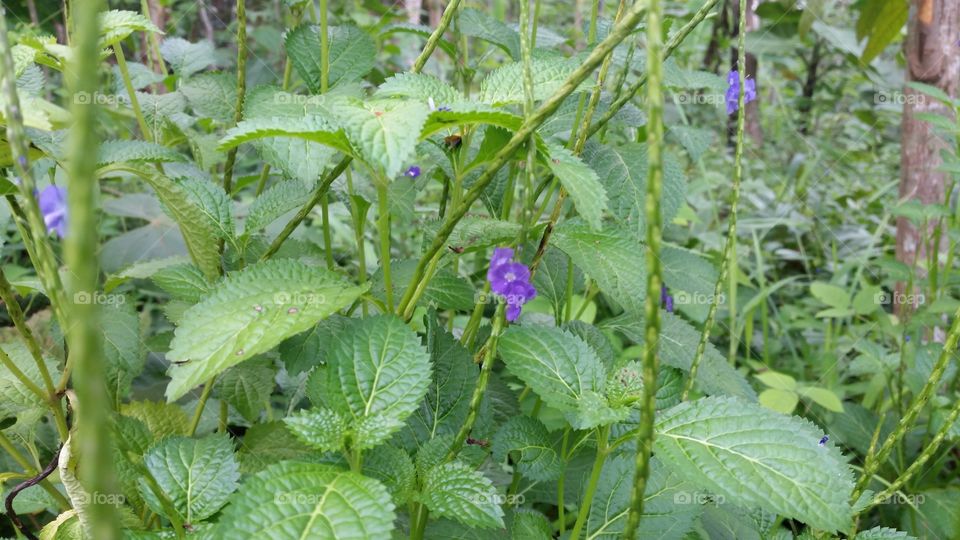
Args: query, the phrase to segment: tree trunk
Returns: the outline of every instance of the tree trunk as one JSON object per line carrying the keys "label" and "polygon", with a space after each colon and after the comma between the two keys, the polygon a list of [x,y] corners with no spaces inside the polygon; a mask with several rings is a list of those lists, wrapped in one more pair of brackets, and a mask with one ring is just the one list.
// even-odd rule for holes
{"label": "tree trunk", "polygon": [[[960,56],[957,41],[960,36],[960,0],[912,0],[909,18],[905,54],[907,63],[906,80],[920,82],[937,87],[952,97],[956,96],[960,66]],[[940,152],[947,144],[936,135],[930,124],[917,118],[918,112],[953,116],[947,108],[932,98],[907,86],[904,91],[904,99],[901,135],[901,180],[899,192],[901,200],[914,199],[926,204],[944,203],[945,197],[946,174],[937,171],[941,164]],[[916,269],[915,280],[925,279],[928,272],[926,261],[930,250],[936,250],[936,262],[946,251],[946,242],[935,245],[934,233],[938,223],[929,223],[925,235],[906,218],[900,217],[897,222],[896,253],[898,260]],[[911,312],[920,302],[918,287],[905,296],[905,284],[899,284],[894,300],[897,313]],[[945,240],[947,236],[945,231],[941,236]]]}
{"label": "tree trunk", "polygon": [[[752,140],[751,145],[755,147],[762,146],[763,136],[760,120],[759,111],[761,88],[758,78],[758,61],[755,55],[747,52],[745,56],[745,65],[746,77],[755,81],[758,98],[745,105],[745,132]],[[753,30],[759,28],[759,19],[755,11],[760,0],[745,0],[748,2],[745,26],[748,33]],[[739,30],[739,22],[740,2],[744,0],[738,0],[733,3],[734,12],[731,39],[736,38]],[[737,50],[734,46],[731,50],[731,63],[732,69],[741,69],[737,66],[738,56]],[[736,130],[736,114],[732,114],[728,126],[734,138]]]}

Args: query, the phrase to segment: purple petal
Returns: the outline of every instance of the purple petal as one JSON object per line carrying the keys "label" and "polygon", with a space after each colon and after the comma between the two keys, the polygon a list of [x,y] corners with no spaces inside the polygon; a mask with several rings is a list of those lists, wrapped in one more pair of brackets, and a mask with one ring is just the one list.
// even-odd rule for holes
{"label": "purple petal", "polygon": [[50,185],[45,188],[37,195],[38,205],[48,231],[56,234],[61,238],[65,236],[65,231],[67,215],[66,190],[58,186]]}
{"label": "purple petal", "polygon": [[510,322],[515,321],[519,317],[521,310],[521,305],[510,304],[506,309],[506,320]]}

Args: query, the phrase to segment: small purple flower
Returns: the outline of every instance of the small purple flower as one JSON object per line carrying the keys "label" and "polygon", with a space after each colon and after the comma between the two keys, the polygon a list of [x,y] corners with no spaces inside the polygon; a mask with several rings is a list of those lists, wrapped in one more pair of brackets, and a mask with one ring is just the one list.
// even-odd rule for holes
{"label": "small purple flower", "polygon": [[673,297],[669,293],[668,287],[666,285],[662,285],[661,290],[661,295],[660,300],[661,304],[666,310],[668,312],[672,313],[674,308],[674,301]]}
{"label": "small purple flower", "polygon": [[448,106],[440,106],[437,110],[437,111],[444,112],[450,112],[453,110]]}
{"label": "small purple flower", "polygon": [[421,174],[421,170],[419,166],[414,165],[408,168],[404,175],[412,178],[417,178]]}
{"label": "small purple flower", "polygon": [[[732,114],[738,110],[739,82],[739,75],[738,71],[734,70],[728,73],[728,87],[725,96],[727,115]],[[756,99],[756,84],[754,79],[745,79],[744,100],[744,105]]]}
{"label": "small purple flower", "polygon": [[514,250],[510,248],[496,248],[491,258],[487,276],[493,292],[501,297],[507,304],[506,319],[511,322],[516,320],[519,316],[523,305],[536,297],[537,291],[529,281],[531,276],[529,268],[525,265],[513,260]]}
{"label": "small purple flower", "polygon": [[911,340],[911,336],[907,335],[904,338],[905,342],[909,342]]}
{"label": "small purple flower", "polygon": [[830,440],[828,435],[824,435],[818,442],[818,446],[823,447],[825,447],[826,443]]}
{"label": "small purple flower", "polygon": [[43,189],[38,196],[38,204],[48,231],[56,234],[61,238],[65,237],[67,216],[67,212],[66,189],[55,185],[50,185]]}

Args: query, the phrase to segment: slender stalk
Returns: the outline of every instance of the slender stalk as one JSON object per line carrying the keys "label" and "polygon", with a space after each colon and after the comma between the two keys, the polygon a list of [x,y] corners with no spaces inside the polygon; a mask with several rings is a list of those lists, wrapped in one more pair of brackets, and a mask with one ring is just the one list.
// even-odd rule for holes
{"label": "slender stalk", "polygon": [[390,248],[391,243],[390,240],[391,224],[388,195],[388,187],[386,178],[382,178],[378,184],[377,188],[378,194],[378,231],[380,239],[380,263],[383,274],[385,289],[386,309],[392,312],[394,308],[394,303],[391,273]]}
{"label": "slender stalk", "polygon": [[188,430],[188,435],[192,436],[195,434],[201,420],[205,406],[210,396],[216,380],[216,376],[212,376],[206,383],[202,391]]}
{"label": "slender stalk", "polygon": [[[729,275],[730,281],[729,286],[734,289],[736,278],[736,230],[741,183],[743,174],[742,159],[743,155],[745,120],[744,102],[745,82],[745,16],[746,2],[741,2],[740,26],[738,36],[738,61],[739,85],[737,127],[734,172],[728,227],[721,262],[721,267],[714,289],[712,302],[710,303],[707,316],[690,369],[689,376],[685,382],[681,399],[686,401],[693,387],[699,367],[705,352],[716,316],[724,282]],[[735,309],[731,308],[731,318],[735,321],[731,326],[731,332],[736,332]]]}
{"label": "slender stalk", "polygon": [[605,460],[608,455],[608,445],[610,430],[610,426],[602,426],[596,430],[598,444],[597,451],[591,472],[586,491],[581,502],[577,519],[569,537],[570,540],[578,540],[583,529],[586,524]]}
{"label": "slender stalk", "polygon": [[153,134],[149,129],[144,117],[134,88],[131,79],[123,50],[120,42],[113,44],[113,48],[118,67],[122,77],[125,88],[130,99],[131,107],[133,111],[140,129],[145,140],[149,141],[153,141]]}
{"label": "slender stalk", "polygon": [[[0,431],[0,449],[4,450],[8,455],[22,467],[26,475],[35,476],[39,472],[15,446],[9,438]],[[71,506],[70,501],[45,478],[39,484],[57,503],[61,510],[68,510]]]}
{"label": "slender stalk", "polygon": [[627,13],[621,22],[615,25],[605,39],[595,47],[584,61],[564,82],[553,95],[544,102],[540,106],[530,117],[526,119],[508,142],[488,163],[458,206],[451,211],[415,269],[412,279],[398,307],[397,312],[408,318],[412,315],[412,308],[416,303],[417,297],[416,292],[417,286],[423,279],[427,269],[437,259],[447,240],[457,224],[494,178],[498,170],[509,161],[513,154],[545,120],[557,110],[561,104],[602,62],[605,57],[617,45],[630,34],[640,19],[646,3],[639,0]]}
{"label": "slender stalk", "polygon": [[421,53],[414,62],[412,70],[415,74],[421,72],[427,61],[435,50],[458,10],[460,0],[452,0],[445,9],[442,15],[436,30],[430,35],[424,48]]}
{"label": "slender stalk", "polygon": [[[523,110],[524,118],[529,118],[534,109],[534,81],[532,71],[532,44],[529,0],[520,0],[520,42],[523,67],[523,87],[524,95]],[[533,192],[536,152],[536,145],[535,134],[531,134],[527,141],[527,152],[525,166],[522,172],[524,176],[524,195],[522,208],[521,229],[519,244],[523,245],[526,241],[527,228],[531,225],[530,220],[533,209],[531,207],[535,202]]]}
{"label": "slender stalk", "polygon": [[[113,434],[108,425],[109,406],[103,357],[103,335],[99,320],[99,306],[96,302],[74,303],[69,304],[69,324],[65,328],[70,359],[76,367],[73,382],[79,406],[76,415],[76,441],[80,472],[88,492],[104,494],[117,492],[111,451]],[[96,134],[97,110],[95,103],[74,103],[71,111],[74,121],[69,134],[68,170],[70,181],[68,196],[68,233],[65,243],[65,261],[71,272],[74,290],[92,293],[98,289],[98,260],[90,255],[99,252],[97,195],[98,187],[96,160],[89,158],[98,154],[99,140]],[[77,29],[72,69],[67,70],[67,85],[73,95],[96,92],[99,84],[100,53],[98,19],[101,3],[91,0],[76,7],[74,14]],[[106,540],[121,538],[115,506],[95,497],[88,506],[91,537]]]}
{"label": "slender stalk", "polygon": [[913,426],[917,418],[929,400],[935,393],[955,351],[960,337],[960,309],[958,309],[947,335],[942,351],[930,374],[928,379],[914,401],[902,416],[895,429],[887,438],[875,455],[869,451],[865,458],[863,474],[859,478],[850,501],[856,501],[880,466],[885,462],[896,445]]}
{"label": "slender stalk", "polygon": [[[237,24],[236,40],[238,49],[237,58],[237,78],[236,82],[237,90],[234,115],[234,125],[242,121],[245,96],[246,80],[246,67],[248,52],[246,33],[247,20],[245,6],[245,0],[236,0]],[[232,191],[232,182],[236,158],[239,147],[235,146],[228,151],[224,168],[223,187],[229,197]]]}
{"label": "slender stalk", "polygon": [[660,325],[659,298],[662,281],[662,270],[660,260],[660,247],[662,240],[662,219],[660,206],[663,170],[662,155],[664,142],[663,121],[662,66],[663,61],[662,28],[662,6],[660,0],[650,0],[647,15],[647,73],[649,80],[647,88],[647,128],[648,172],[645,211],[648,218],[646,225],[646,244],[647,292],[645,303],[644,353],[642,363],[642,376],[645,386],[640,406],[641,416],[637,439],[636,468],[630,506],[623,538],[634,540],[643,513],[644,495],[650,471],[650,457],[654,440],[655,388],[658,370],[658,356]]}

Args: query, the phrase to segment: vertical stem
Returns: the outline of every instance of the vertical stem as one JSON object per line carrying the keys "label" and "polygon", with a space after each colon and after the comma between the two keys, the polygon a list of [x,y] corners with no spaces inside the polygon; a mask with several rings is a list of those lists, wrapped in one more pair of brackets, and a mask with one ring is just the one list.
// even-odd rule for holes
{"label": "vertical stem", "polygon": [[[110,450],[112,433],[108,426],[108,408],[102,348],[102,331],[99,321],[99,305],[94,302],[69,304],[69,325],[65,326],[69,353],[76,367],[73,383],[79,405],[76,422],[80,477],[86,480],[84,487],[92,494],[116,493],[114,466]],[[98,154],[99,141],[96,135],[97,122],[96,105],[92,103],[74,103],[71,111],[74,122],[69,135],[69,153],[68,232],[65,249],[66,263],[71,272],[74,290],[92,292],[98,290],[98,259],[90,255],[99,252],[96,160],[89,158]],[[102,3],[92,0],[75,6],[76,39],[72,69],[67,70],[67,85],[72,94],[97,92],[99,84],[99,39],[98,16]],[[95,496],[88,508],[92,538],[108,540],[120,538],[119,521],[113,505]]]}
{"label": "vertical stem", "polygon": [[659,298],[662,280],[662,270],[659,257],[662,238],[662,219],[660,205],[662,186],[663,119],[662,68],[663,59],[662,40],[662,6],[660,0],[650,0],[647,12],[647,109],[648,123],[647,128],[648,168],[647,191],[645,200],[646,224],[646,244],[647,288],[644,313],[645,324],[644,339],[644,353],[642,361],[642,377],[645,387],[641,403],[641,419],[637,437],[636,469],[630,507],[624,532],[624,539],[634,540],[643,513],[644,495],[650,471],[650,459],[654,437],[655,403],[660,325]]}
{"label": "vertical stem", "polygon": [[[324,94],[328,91],[329,77],[329,39],[328,16],[328,0],[320,0],[320,31],[321,53],[321,75],[320,79],[321,89],[321,93]],[[321,224],[325,250],[325,259],[328,269],[332,270],[335,266],[332,248],[332,237],[329,216],[329,197],[325,193],[320,200],[321,214]]]}
{"label": "vertical stem", "polygon": [[417,73],[421,72],[427,61],[434,51],[442,38],[444,33],[449,26],[454,16],[457,12],[461,0],[452,0],[445,9],[442,15],[436,30],[430,35],[424,48],[421,53],[414,62],[412,72]]}
{"label": "vertical stem", "polygon": [[[235,104],[234,125],[242,121],[245,96],[246,80],[247,47],[246,38],[246,27],[247,23],[245,7],[245,0],[236,0],[237,28],[236,38],[238,50],[237,59],[237,94]],[[223,187],[229,197],[232,190],[232,182],[236,158],[239,147],[233,147],[228,152],[224,169]]]}
{"label": "vertical stem", "polygon": [[391,273],[390,248],[390,215],[388,195],[388,186],[386,178],[380,178],[377,186],[378,198],[378,231],[380,239],[380,261],[385,287],[386,308],[391,313],[394,309],[394,303]]}
{"label": "vertical stem", "polygon": [[188,435],[192,436],[195,434],[200,422],[206,404],[210,396],[217,377],[213,375],[206,383],[202,391],[200,398],[193,415],[188,431]]}
{"label": "vertical stem", "polygon": [[[740,189],[743,172],[742,164],[745,118],[744,104],[745,86],[745,45],[745,19],[746,1],[741,1],[740,27],[738,38],[738,63],[739,83],[737,129],[734,173],[728,227],[721,262],[721,268],[714,289],[714,293],[690,370],[689,375],[684,385],[681,399],[686,401],[692,388],[713,327],[724,282],[729,277],[729,306],[731,323],[730,328],[731,335],[730,354],[731,363],[735,359],[736,347],[736,236],[737,214],[740,196]],[[760,271],[762,280],[762,267]]]}
{"label": "vertical stem", "polygon": [[610,426],[604,426],[597,428],[596,433],[598,443],[597,452],[585,494],[581,503],[577,519],[569,537],[570,540],[578,540],[587,520],[605,460],[608,454],[608,445],[610,430]]}
{"label": "vertical stem", "polygon": [[133,87],[125,57],[121,44],[119,42],[113,44],[113,48],[118,67],[126,90],[130,99],[131,106],[144,139],[149,142],[153,140],[153,134],[149,129],[142,112],[136,93],[135,88]]}

